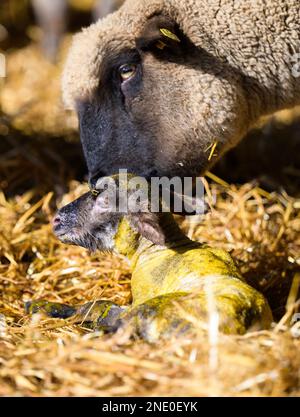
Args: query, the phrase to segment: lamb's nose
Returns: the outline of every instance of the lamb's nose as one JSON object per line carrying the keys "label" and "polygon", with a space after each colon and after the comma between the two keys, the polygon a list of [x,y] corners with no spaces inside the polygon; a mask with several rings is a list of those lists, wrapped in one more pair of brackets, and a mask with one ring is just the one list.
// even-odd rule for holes
{"label": "lamb's nose", "polygon": [[56,215],[53,220],[53,222],[52,220],[53,226],[59,226],[61,222],[61,217],[58,215]]}
{"label": "lamb's nose", "polygon": [[52,221],[52,225],[53,231],[57,237],[58,237],[64,234],[65,233],[63,225],[63,219],[60,215],[56,214]]}

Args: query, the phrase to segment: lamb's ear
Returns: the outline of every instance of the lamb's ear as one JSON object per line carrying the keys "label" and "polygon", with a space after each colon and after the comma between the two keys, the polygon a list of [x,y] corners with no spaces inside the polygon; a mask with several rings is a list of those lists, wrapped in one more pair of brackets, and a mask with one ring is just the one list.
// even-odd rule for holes
{"label": "lamb's ear", "polygon": [[95,208],[98,214],[100,214],[107,213],[112,211],[111,202],[108,194],[103,193],[99,195],[96,198]]}
{"label": "lamb's ear", "polygon": [[178,48],[178,46],[181,42],[180,35],[177,25],[170,19],[166,17],[162,16],[154,16],[149,19],[137,40],[136,41],[137,48],[141,50],[148,50],[154,48],[158,50],[163,50],[167,47],[174,47]]}
{"label": "lamb's ear", "polygon": [[165,243],[165,236],[164,232],[159,223],[159,216],[154,213],[147,212],[145,213],[135,213],[130,215],[130,220],[132,224],[140,234],[148,240],[155,244],[163,246]]}
{"label": "lamb's ear", "polygon": [[107,190],[102,191],[100,192],[92,189],[91,193],[94,197],[96,200],[94,206],[94,208],[98,214],[100,214],[116,212],[116,199],[115,195]]}
{"label": "lamb's ear", "polygon": [[94,187],[90,185],[91,193],[96,200],[95,203],[95,208],[99,214],[110,212],[116,212],[116,199],[118,186],[115,181],[112,177],[104,177],[99,179]]}

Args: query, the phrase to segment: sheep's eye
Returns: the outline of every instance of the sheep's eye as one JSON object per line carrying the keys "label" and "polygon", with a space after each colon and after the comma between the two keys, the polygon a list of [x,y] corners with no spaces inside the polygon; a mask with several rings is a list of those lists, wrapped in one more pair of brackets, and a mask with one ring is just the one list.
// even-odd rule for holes
{"label": "sheep's eye", "polygon": [[137,68],[138,67],[134,64],[124,64],[126,65],[122,65],[119,69],[119,73],[122,81],[126,81],[133,77],[136,74]]}

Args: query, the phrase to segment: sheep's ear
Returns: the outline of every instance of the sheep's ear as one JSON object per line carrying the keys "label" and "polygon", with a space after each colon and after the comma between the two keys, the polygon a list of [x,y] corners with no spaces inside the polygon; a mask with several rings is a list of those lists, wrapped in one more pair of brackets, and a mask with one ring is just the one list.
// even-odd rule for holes
{"label": "sheep's ear", "polygon": [[146,25],[137,40],[136,39],[137,48],[141,50],[148,50],[154,48],[158,50],[163,50],[168,47],[174,47],[178,48],[178,45],[181,43],[180,34],[176,24],[170,19],[165,17],[159,16],[154,16],[147,21]]}
{"label": "sheep's ear", "polygon": [[133,226],[142,236],[153,243],[157,245],[163,246],[165,243],[165,235],[159,223],[159,217],[157,214],[148,212],[146,213],[136,213],[131,215],[130,219]]}

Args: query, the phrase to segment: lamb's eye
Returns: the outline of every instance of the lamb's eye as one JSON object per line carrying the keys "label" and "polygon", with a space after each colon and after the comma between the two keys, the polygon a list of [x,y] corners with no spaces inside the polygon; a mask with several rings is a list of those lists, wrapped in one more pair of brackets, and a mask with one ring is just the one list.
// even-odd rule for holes
{"label": "lamb's eye", "polygon": [[122,81],[126,81],[133,77],[136,73],[137,69],[137,66],[134,64],[126,64],[119,67],[119,73]]}

